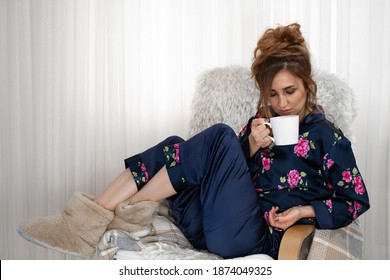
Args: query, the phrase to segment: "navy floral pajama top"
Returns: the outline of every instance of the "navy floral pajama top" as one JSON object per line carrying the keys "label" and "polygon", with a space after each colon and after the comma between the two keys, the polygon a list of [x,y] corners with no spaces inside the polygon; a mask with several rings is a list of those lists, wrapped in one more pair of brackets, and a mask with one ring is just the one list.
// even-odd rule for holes
{"label": "navy floral pajama top", "polygon": [[[316,219],[302,219],[301,223],[314,223],[318,229],[334,229],[346,226],[363,213],[369,209],[369,199],[365,185],[356,163],[350,141],[326,119],[322,113],[310,113],[301,123],[299,129],[299,141],[297,145],[273,146],[258,150],[251,159],[249,155],[249,142],[248,137],[251,131],[251,122],[256,117],[262,117],[258,114],[249,120],[238,136],[252,175],[255,189],[259,195],[261,208],[266,220],[272,206],[279,206],[281,212],[294,206],[312,205],[316,214]],[[269,227],[271,234],[274,229]]]}

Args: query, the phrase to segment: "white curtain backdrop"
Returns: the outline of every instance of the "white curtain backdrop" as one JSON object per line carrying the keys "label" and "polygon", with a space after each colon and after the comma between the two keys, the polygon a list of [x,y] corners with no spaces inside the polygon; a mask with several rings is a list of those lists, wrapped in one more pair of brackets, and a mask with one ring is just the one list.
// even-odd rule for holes
{"label": "white curtain backdrop", "polygon": [[96,195],[124,168],[122,159],[145,149],[172,134],[186,137],[191,111],[191,102],[197,77],[203,71],[216,67],[237,64],[250,67],[253,50],[259,37],[267,27],[298,21],[312,50],[315,67],[334,73],[349,83],[355,91],[359,109],[354,126],[355,135],[354,146],[358,163],[368,188],[372,207],[362,218],[365,234],[365,259],[390,259],[390,225],[389,210],[390,188],[389,110],[390,106],[390,1],[380,0],[141,0],[0,0],[0,210],[0,259],[63,259],[69,257],[33,245],[19,237],[16,232],[17,225],[27,218],[54,214],[61,211],[74,191],[81,191]]}

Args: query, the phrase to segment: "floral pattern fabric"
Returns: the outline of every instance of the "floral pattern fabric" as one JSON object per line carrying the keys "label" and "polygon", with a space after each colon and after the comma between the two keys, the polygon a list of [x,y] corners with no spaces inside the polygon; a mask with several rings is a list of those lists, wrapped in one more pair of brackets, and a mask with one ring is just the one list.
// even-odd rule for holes
{"label": "floral pattern fabric", "polygon": [[[172,145],[166,146],[163,148],[163,152],[165,156],[167,164],[166,163],[167,168],[179,167],[180,168],[181,167],[180,162],[181,164],[180,155],[180,145],[181,144],[177,143]],[[174,186],[179,185],[183,188],[185,188],[186,182],[185,177],[181,176],[182,172],[178,169],[176,173],[170,177],[171,181]]]}
{"label": "floral pattern fabric", "polygon": [[350,142],[343,134],[320,113],[311,113],[301,122],[299,130],[299,140],[296,145],[278,146],[273,145],[264,149],[260,148],[253,157],[249,158],[249,142],[248,137],[251,131],[251,122],[256,117],[260,117],[259,113],[249,120],[247,124],[238,135],[252,175],[255,188],[260,198],[260,206],[266,218],[272,206],[279,206],[281,212],[294,206],[303,205],[312,205],[316,214],[315,221],[307,219],[300,222],[315,222],[316,228],[333,229],[346,226],[363,213],[370,207],[367,191],[362,177],[357,166]]}

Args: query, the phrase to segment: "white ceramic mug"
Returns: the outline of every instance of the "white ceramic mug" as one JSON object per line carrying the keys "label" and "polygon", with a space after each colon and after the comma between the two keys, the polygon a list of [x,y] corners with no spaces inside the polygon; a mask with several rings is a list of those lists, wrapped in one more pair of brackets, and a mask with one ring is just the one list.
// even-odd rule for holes
{"label": "white ceramic mug", "polygon": [[266,122],[265,125],[269,126],[272,130],[273,137],[269,136],[274,143],[279,146],[286,145],[292,145],[298,143],[299,133],[299,115],[288,115],[286,116],[279,116],[270,118],[270,122]]}

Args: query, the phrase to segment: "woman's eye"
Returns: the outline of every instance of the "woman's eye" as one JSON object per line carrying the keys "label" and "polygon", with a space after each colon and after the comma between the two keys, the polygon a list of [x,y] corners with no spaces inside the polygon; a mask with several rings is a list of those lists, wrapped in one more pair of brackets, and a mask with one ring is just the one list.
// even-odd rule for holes
{"label": "woman's eye", "polygon": [[285,93],[290,94],[294,94],[295,93],[295,89],[289,89],[285,91],[287,92]]}

